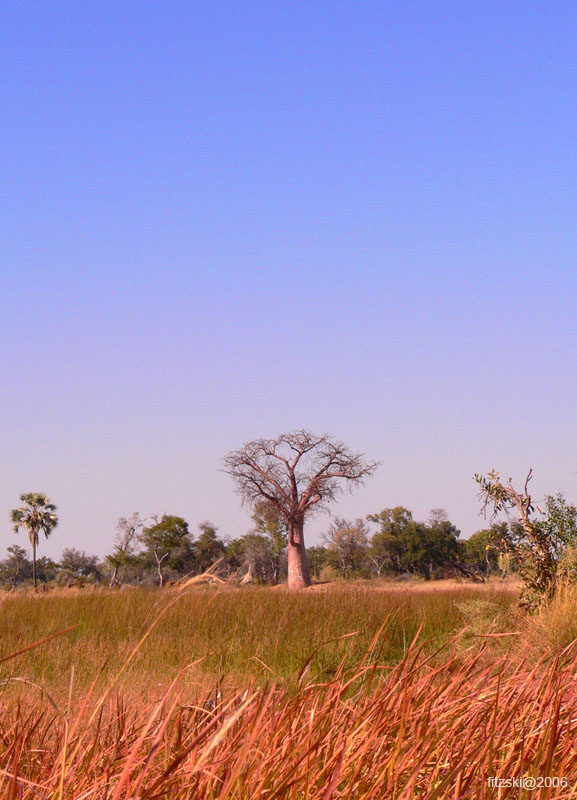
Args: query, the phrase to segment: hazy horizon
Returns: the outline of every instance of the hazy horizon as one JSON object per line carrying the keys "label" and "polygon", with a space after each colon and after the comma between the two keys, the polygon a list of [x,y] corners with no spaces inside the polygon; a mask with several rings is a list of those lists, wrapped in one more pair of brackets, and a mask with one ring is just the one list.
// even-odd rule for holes
{"label": "hazy horizon", "polygon": [[[561,491],[577,502],[577,449],[574,435],[577,274],[575,267],[577,6],[567,3],[362,3],[189,4],[181,1],[132,6],[105,0],[99,4],[42,2],[6,8],[0,39],[3,92],[1,247],[0,410],[5,432],[0,461],[0,560],[11,543],[28,547],[26,536],[13,534],[8,514],[24,491],[44,491],[59,508],[60,525],[38,553],[57,557],[66,546],[101,555],[111,551],[117,520],[134,512],[183,515],[191,527],[210,519],[223,535],[240,536],[252,526],[228,476],[219,472],[222,456],[249,440],[301,428],[330,433],[382,465],[364,487],[333,506],[333,514],[352,518],[403,504],[419,519],[441,506],[466,537],[483,526],[473,474],[496,468],[519,484],[532,466],[534,498]],[[318,516],[304,533],[309,544],[318,543],[330,520]]]}

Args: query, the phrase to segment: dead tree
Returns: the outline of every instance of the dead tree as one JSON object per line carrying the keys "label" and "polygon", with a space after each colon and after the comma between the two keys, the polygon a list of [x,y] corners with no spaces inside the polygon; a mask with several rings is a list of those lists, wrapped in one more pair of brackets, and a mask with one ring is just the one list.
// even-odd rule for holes
{"label": "dead tree", "polygon": [[164,553],[160,558],[158,552],[154,547],[153,552],[157,565],[157,570],[159,581],[159,586],[161,589],[164,585],[164,576],[162,570],[162,564],[165,559],[169,556],[169,552]]}

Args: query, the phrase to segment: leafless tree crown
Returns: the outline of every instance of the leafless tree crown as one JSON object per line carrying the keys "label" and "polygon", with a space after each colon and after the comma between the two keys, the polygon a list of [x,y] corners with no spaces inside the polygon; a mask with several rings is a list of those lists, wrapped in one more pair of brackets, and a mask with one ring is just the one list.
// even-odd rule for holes
{"label": "leafless tree crown", "polygon": [[288,519],[304,515],[315,507],[319,509],[325,508],[337,495],[345,483],[351,488],[360,484],[377,469],[378,462],[367,462],[362,454],[352,452],[341,442],[326,434],[316,435],[303,429],[290,433],[285,433],[275,439],[258,439],[247,443],[241,448],[228,454],[224,460],[224,471],[231,475],[244,502],[251,506],[264,499],[270,502]]}
{"label": "leafless tree crown", "polygon": [[430,509],[428,522],[431,527],[439,526],[444,522],[448,522],[449,518],[447,513],[445,509],[441,508],[434,508]]}
{"label": "leafless tree crown", "polygon": [[131,548],[138,533],[143,527],[145,522],[136,511],[129,517],[120,517],[116,528],[115,545],[117,550],[121,552],[128,552]]}

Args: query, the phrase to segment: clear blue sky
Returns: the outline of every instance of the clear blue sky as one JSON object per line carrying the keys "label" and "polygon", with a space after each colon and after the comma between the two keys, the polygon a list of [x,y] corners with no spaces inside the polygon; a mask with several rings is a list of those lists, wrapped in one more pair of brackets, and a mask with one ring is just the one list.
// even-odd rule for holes
{"label": "clear blue sky", "polygon": [[[358,516],[402,503],[423,519],[431,507],[445,507],[465,536],[481,526],[472,474],[496,467],[520,480],[532,465],[536,495],[563,490],[576,501],[577,99],[577,5],[569,2],[169,2],[22,2],[5,4],[0,35],[1,94],[0,315],[1,423],[0,552],[16,541],[7,518],[22,491],[45,491],[59,507],[61,524],[41,553],[57,556],[66,545],[102,554],[110,550],[117,518],[135,511],[183,514],[192,525],[209,518],[227,535],[242,535],[250,525],[227,476],[218,472],[221,457],[247,440],[301,427],[330,432],[383,464],[368,486],[334,507],[339,515]],[[321,517],[309,525],[309,543],[329,524]]]}

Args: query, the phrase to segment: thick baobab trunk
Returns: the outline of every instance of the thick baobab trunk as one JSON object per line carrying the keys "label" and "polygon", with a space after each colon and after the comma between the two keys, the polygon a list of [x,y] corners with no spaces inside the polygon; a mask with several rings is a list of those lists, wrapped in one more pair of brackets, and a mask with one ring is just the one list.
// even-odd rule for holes
{"label": "thick baobab trunk", "polygon": [[293,590],[305,588],[311,584],[310,572],[303,537],[304,518],[289,521],[288,556],[288,586],[289,590]]}

